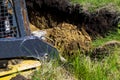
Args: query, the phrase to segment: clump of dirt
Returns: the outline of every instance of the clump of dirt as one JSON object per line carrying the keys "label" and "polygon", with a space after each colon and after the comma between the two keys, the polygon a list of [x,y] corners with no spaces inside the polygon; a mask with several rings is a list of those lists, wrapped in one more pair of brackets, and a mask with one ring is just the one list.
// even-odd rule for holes
{"label": "clump of dirt", "polygon": [[62,23],[58,25],[56,25],[58,26],[47,30],[47,37],[51,38],[50,39],[50,40],[48,39],[48,42],[54,44],[58,49],[58,51],[59,49],[61,53],[67,53],[62,55],[66,55],[66,54],[70,56],[71,55],[73,55],[73,53],[76,53],[74,52],[79,50],[83,52],[85,51],[89,51],[90,47],[91,47],[90,42],[91,44],[91,39],[89,35],[84,29],[85,28],[81,28],[81,31],[77,29],[77,26],[70,24],[66,23]]}
{"label": "clump of dirt", "polygon": [[104,57],[109,55],[113,53],[116,49],[116,48],[120,48],[120,42],[118,41],[113,41],[115,40],[107,42],[106,43],[94,49],[91,55],[92,59],[93,58],[103,59]]}

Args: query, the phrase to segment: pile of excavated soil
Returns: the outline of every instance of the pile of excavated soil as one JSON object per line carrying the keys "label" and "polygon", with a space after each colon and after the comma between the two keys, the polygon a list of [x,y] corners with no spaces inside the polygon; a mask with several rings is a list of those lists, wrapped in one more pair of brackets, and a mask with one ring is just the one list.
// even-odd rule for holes
{"label": "pile of excavated soil", "polygon": [[30,24],[32,32],[33,32],[33,35],[40,36],[41,32],[45,32],[45,34],[43,36],[47,37],[44,39],[49,43],[53,45],[58,49],[60,53],[65,56],[66,55],[74,55],[76,51],[84,52],[89,51],[89,50],[91,47],[91,42],[92,42],[91,38],[87,32],[85,31],[84,26],[83,26],[80,31],[77,27],[77,26],[67,23],[64,22],[59,24],[55,27],[47,29],[39,30],[34,25]]}
{"label": "pile of excavated soil", "polygon": [[60,50],[61,53],[66,53],[67,55],[71,55],[77,51],[79,50],[83,52],[86,51],[88,51],[89,50],[91,46],[90,47],[91,39],[89,35],[84,29],[85,28],[81,28],[81,30],[79,30],[78,31],[77,26],[67,23],[62,23],[58,25],[56,26],[58,27],[51,28],[46,30],[47,32],[47,37],[51,38],[46,40],[48,41],[48,42],[55,45],[56,48],[57,46],[58,50]]}

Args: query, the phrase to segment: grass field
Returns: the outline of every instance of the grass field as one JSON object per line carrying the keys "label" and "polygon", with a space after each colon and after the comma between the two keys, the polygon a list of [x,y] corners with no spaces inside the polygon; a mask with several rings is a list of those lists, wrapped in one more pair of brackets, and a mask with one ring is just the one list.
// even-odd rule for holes
{"label": "grass field", "polygon": [[108,57],[107,57],[100,61],[90,60],[92,59],[88,56],[82,55],[78,55],[73,59],[69,61],[66,63],[60,63],[59,65],[57,61],[51,61],[47,63],[44,63],[39,71],[37,71],[34,75],[32,80],[120,80],[120,48],[119,48],[113,53],[115,54],[112,54]]}
{"label": "grass field", "polygon": [[84,8],[88,8],[89,11],[93,11],[100,8],[105,7],[109,6],[107,7],[111,9],[113,8],[119,11],[120,11],[120,0],[71,0],[71,2],[76,3],[81,3],[79,4],[83,5]]}
{"label": "grass field", "polygon": [[89,56],[86,56],[78,57],[74,60],[72,64],[74,65],[74,68],[73,68],[75,72],[74,74],[76,75],[77,79],[82,80],[119,80],[120,78],[120,55],[117,50],[113,55],[109,55],[111,56],[105,58],[104,60],[100,61],[92,61]]}
{"label": "grass field", "polygon": [[[36,72],[35,73],[32,80],[120,80],[120,48],[115,48],[114,52],[107,57],[99,61],[97,60],[93,60],[88,56],[84,55],[79,52],[78,53],[74,58],[70,59],[66,62],[51,61],[43,64],[40,70]],[[120,9],[120,0],[70,0],[74,3],[78,3],[82,4],[85,8],[88,8],[88,10],[93,11],[100,8],[105,6],[108,5],[112,5],[119,13]],[[118,32],[111,33],[104,38],[99,38],[93,41],[92,44],[93,47],[97,47],[109,41],[114,40],[120,41],[120,30],[118,30]],[[111,8],[110,6],[109,8]]]}

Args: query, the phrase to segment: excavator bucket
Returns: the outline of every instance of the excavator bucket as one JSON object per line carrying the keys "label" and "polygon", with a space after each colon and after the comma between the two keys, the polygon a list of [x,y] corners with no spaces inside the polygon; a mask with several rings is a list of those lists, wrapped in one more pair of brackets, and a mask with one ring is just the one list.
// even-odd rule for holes
{"label": "excavator bucket", "polygon": [[[18,72],[23,72],[28,70],[35,69],[41,65],[38,60],[42,60],[59,59],[59,55],[57,49],[55,48],[51,45],[39,38],[40,37],[32,36],[31,34],[29,26],[29,22],[27,14],[26,3],[25,5],[25,0],[0,0],[0,71],[2,70],[2,72],[0,72],[0,76],[0,80],[10,80],[10,78],[4,78],[10,76]],[[23,59],[23,60],[20,64],[16,64],[13,66],[16,66],[11,68],[7,70],[2,69],[4,68],[8,67],[8,64],[9,60],[13,60],[11,59]],[[31,67],[29,64],[32,64]],[[27,66],[29,65],[29,67]]]}
{"label": "excavator bucket", "polygon": [[52,58],[50,59],[58,58],[58,53],[56,49],[47,43],[43,41],[37,37],[33,36],[26,36],[28,37],[13,39],[14,38],[1,39],[0,42],[0,46],[1,44],[0,49],[0,59],[4,59],[19,58],[34,58],[40,60],[47,58]]}

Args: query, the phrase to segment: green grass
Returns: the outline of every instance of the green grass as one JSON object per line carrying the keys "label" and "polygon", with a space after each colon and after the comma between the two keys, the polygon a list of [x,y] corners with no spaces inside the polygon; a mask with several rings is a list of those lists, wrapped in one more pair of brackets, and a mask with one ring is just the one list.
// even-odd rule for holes
{"label": "green grass", "polygon": [[51,61],[49,62],[44,62],[41,67],[41,69],[36,72],[35,73],[32,79],[33,80],[72,80],[70,79],[74,80],[72,79],[76,80],[78,79],[75,79],[74,75],[72,74],[64,68],[64,63],[58,64],[60,62],[56,61]]}
{"label": "green grass", "polygon": [[97,61],[91,60],[89,56],[85,56],[79,57],[81,56],[76,57],[74,61],[72,63],[74,68],[73,68],[75,73],[74,73],[79,80],[119,80],[120,78],[120,56],[119,51],[116,51],[115,54],[112,55],[101,61]]}
{"label": "green grass", "polygon": [[[102,8],[100,7],[106,6],[110,4],[114,6],[115,8],[114,9],[116,9],[120,11],[120,0],[71,0],[72,3],[78,3],[82,5],[84,6],[82,7],[88,8],[89,11],[94,11],[95,9]],[[111,7],[108,8],[112,9]]]}
{"label": "green grass", "polygon": [[41,69],[36,72],[35,73],[32,80],[120,80],[120,48],[115,50],[114,54],[112,54],[108,57],[107,57],[100,61],[94,60],[90,60],[92,59],[88,56],[82,55],[81,54],[76,56],[75,58],[74,56],[74,59],[67,61],[69,62],[63,63],[58,63],[58,61],[51,61],[46,63],[46,62],[42,65]]}
{"label": "green grass", "polygon": [[109,35],[104,38],[99,38],[99,37],[95,40],[92,42],[93,49],[95,47],[97,47],[109,41],[114,41],[112,40],[120,41],[120,32],[119,34],[120,31],[116,32],[113,32],[109,33]]}

